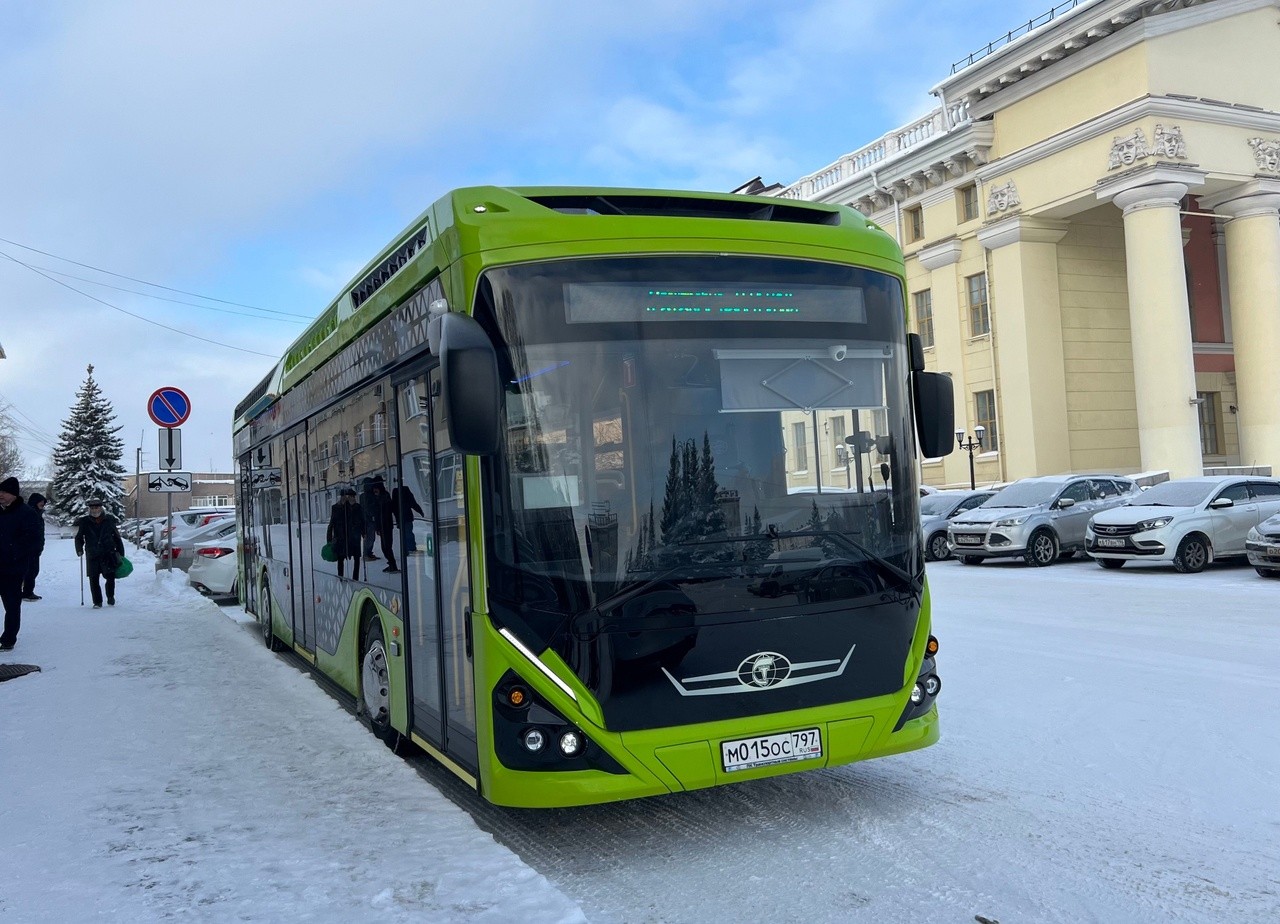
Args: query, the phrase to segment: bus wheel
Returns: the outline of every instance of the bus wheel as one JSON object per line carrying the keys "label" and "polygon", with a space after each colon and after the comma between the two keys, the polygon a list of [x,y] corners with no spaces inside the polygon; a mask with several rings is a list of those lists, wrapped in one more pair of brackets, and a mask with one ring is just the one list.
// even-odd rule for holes
{"label": "bus wheel", "polygon": [[375,617],[369,621],[364,634],[361,663],[361,709],[368,717],[371,729],[375,735],[397,754],[402,753],[406,744],[405,738],[392,727],[390,716],[390,681],[385,642],[380,622]]}
{"label": "bus wheel", "polygon": [[258,618],[264,642],[270,651],[281,651],[284,646],[274,634],[272,623],[272,601],[268,584],[265,580],[260,586]]}

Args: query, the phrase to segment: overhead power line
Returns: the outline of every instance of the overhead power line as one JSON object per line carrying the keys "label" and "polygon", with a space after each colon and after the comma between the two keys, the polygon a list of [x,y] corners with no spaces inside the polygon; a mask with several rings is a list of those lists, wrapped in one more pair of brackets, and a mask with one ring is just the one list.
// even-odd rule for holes
{"label": "overhead power line", "polygon": [[273,354],[265,353],[199,336],[158,322],[122,308],[75,287],[7,253],[0,251],[0,256],[20,265],[50,281],[118,312],[171,332],[207,343],[242,352],[274,359],[278,357]]}
{"label": "overhead power line", "polygon": [[107,270],[6,239],[0,237],[0,243],[4,243],[101,273],[156,288],[237,307],[249,308],[256,311],[279,314],[311,320],[310,316],[280,311],[203,295],[155,283]]}

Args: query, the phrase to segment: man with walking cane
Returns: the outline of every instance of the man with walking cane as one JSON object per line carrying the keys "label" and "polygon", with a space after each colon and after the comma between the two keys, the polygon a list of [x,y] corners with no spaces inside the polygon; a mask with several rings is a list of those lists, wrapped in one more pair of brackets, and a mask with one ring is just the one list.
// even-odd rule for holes
{"label": "man with walking cane", "polygon": [[9,651],[15,647],[20,627],[20,614],[22,599],[22,583],[28,572],[31,558],[36,552],[40,529],[38,515],[21,501],[19,481],[14,477],[6,477],[0,484],[0,599],[3,603],[4,613],[3,630],[0,634],[0,651]]}
{"label": "man with walking cane", "polygon": [[77,532],[75,536],[75,548],[77,556],[84,556],[84,565],[87,572],[94,608],[101,608],[103,601],[103,590],[99,583],[99,577],[105,578],[106,602],[108,606],[115,606],[115,591],[116,573],[124,553],[124,547],[113,517],[104,514],[102,499],[94,498],[88,502],[89,515],[77,520]]}

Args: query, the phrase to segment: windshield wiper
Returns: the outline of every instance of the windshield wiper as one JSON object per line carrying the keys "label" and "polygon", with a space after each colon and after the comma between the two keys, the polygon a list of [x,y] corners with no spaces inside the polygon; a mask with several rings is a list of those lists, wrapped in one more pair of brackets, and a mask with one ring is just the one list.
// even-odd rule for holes
{"label": "windshield wiper", "polygon": [[697,540],[680,543],[680,545],[700,545],[782,539],[787,538],[809,538],[830,539],[854,550],[866,560],[871,562],[907,586],[918,595],[923,592],[923,581],[913,578],[910,574],[855,540],[842,533],[823,530],[793,531],[782,532],[771,527],[766,532],[745,536],[726,537],[719,539]]}
{"label": "windshield wiper", "polygon": [[618,610],[623,605],[675,577],[704,576],[707,572],[723,573],[726,563],[687,563],[670,568],[652,577],[628,585],[599,601],[594,606],[573,615],[570,619],[570,625],[574,631],[579,631],[591,616],[606,623],[605,610]]}

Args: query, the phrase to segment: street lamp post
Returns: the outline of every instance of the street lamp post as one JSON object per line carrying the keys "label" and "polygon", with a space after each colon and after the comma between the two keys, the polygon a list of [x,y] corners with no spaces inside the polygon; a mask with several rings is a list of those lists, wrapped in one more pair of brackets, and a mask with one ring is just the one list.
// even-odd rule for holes
{"label": "street lamp post", "polygon": [[985,427],[981,425],[976,425],[973,436],[966,436],[964,429],[957,429],[955,433],[959,448],[968,452],[971,490],[976,489],[974,461],[974,451],[982,448],[985,434]]}

